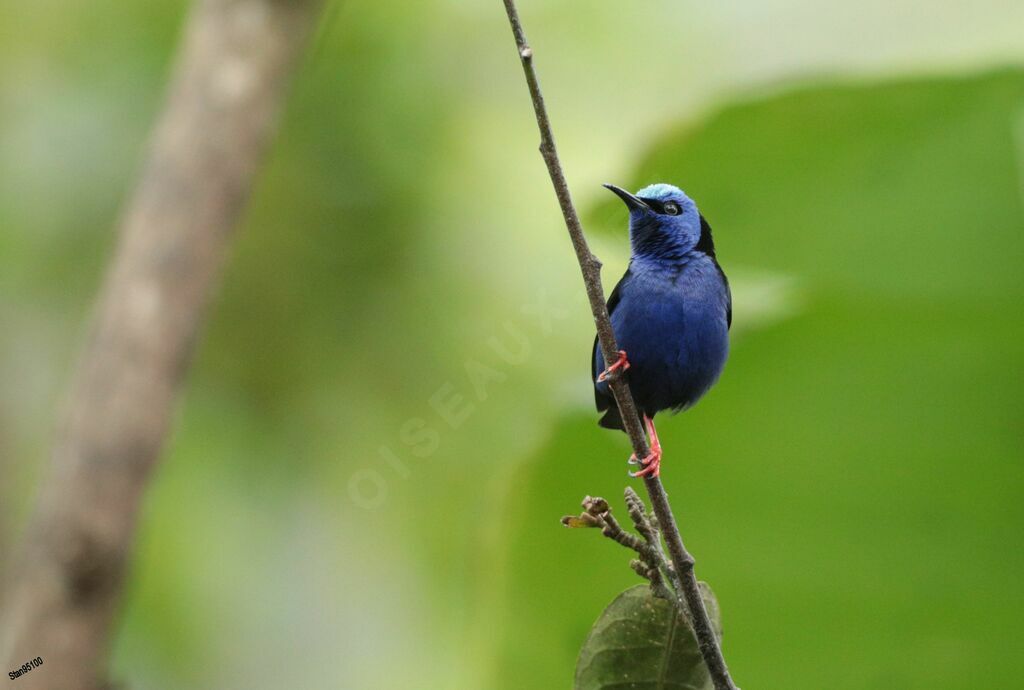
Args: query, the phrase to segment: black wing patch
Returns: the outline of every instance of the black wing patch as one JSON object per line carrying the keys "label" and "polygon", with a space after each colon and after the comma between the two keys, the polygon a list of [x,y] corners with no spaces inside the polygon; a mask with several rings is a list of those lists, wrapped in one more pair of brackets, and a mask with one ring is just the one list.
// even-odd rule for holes
{"label": "black wing patch", "polygon": [[731,329],[732,315],[732,302],[731,291],[727,277],[721,267],[717,262],[711,228],[704,216],[700,214],[701,233],[695,249],[704,253],[712,259],[717,270],[725,285],[727,296],[726,314],[727,318],[727,327]]}
{"label": "black wing patch", "polygon": [[725,285],[727,297],[726,315],[727,317],[727,329],[731,330],[732,314],[732,303],[731,290],[729,286],[728,280],[721,268],[715,261],[715,264],[719,271]]}
{"label": "black wing patch", "polygon": [[695,247],[696,250],[704,253],[710,257],[715,259],[715,250],[711,227],[703,215],[700,215],[701,232],[698,242]]}

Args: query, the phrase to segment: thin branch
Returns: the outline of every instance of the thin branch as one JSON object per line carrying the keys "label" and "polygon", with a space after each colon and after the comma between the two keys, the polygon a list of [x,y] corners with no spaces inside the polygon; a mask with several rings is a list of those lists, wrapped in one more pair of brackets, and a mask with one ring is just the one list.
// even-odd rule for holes
{"label": "thin branch", "polygon": [[[641,558],[630,561],[630,566],[639,575],[649,581],[653,591],[657,596],[676,603],[685,613],[685,608],[677,590],[666,583],[666,577],[671,578],[671,569],[658,544],[637,536],[623,529],[611,512],[608,502],[604,498],[587,496],[581,503],[585,511],[578,516],[564,516],[561,521],[564,526],[572,528],[600,528],[603,536],[636,553]],[[645,528],[647,532],[651,531],[649,523]]]}
{"label": "thin branch", "polygon": [[[527,82],[541,138],[540,151],[546,165],[582,273],[604,360],[609,363],[616,359],[618,348],[606,306],[600,275],[601,262],[590,251],[559,160],[549,119],[533,63],[534,54],[526,39],[514,0],[503,0]],[[685,548],[660,478],[647,476],[644,481],[653,509],[664,535],[672,563],[681,582],[682,594],[690,611],[696,637],[716,690],[735,690],[704,605],[694,571],[694,559]],[[609,376],[609,383],[637,458],[648,456],[649,449],[635,404],[627,383],[621,375]]]}
{"label": "thin branch", "polygon": [[670,565],[663,551],[659,524],[654,513],[648,514],[642,500],[632,488],[627,486],[624,491],[624,495],[628,513],[639,533],[657,554],[660,562],[665,563],[668,579],[684,607],[688,611],[688,607],[682,598],[683,586],[678,573],[675,568]]}
{"label": "thin branch", "polygon": [[82,352],[53,451],[50,470],[29,523],[0,620],[0,657],[5,671],[41,655],[46,664],[18,680],[18,690],[94,690],[105,686],[106,657],[131,554],[140,503],[173,421],[174,410],[203,321],[205,305],[220,276],[234,228],[244,208],[263,155],[273,137],[289,86],[319,15],[322,0],[197,0],[188,20],[171,85],[138,180],[120,222],[118,245],[98,300],[89,338]]}

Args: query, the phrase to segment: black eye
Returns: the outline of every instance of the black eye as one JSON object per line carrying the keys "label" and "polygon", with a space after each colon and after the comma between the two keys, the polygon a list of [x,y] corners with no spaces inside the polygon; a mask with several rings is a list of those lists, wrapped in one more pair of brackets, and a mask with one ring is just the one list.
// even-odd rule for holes
{"label": "black eye", "polygon": [[664,203],[663,209],[666,214],[675,216],[681,214],[681,209],[676,203],[672,202]]}

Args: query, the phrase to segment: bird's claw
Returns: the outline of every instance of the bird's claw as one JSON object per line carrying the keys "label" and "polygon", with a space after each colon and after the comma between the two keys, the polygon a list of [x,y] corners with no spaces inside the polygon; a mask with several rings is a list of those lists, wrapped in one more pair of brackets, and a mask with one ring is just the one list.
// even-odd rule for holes
{"label": "bird's claw", "polygon": [[[656,477],[660,476],[660,468],[662,453],[660,448],[652,448],[649,454],[638,463],[644,467],[636,472],[630,472],[629,475],[634,478],[652,477]],[[637,462],[635,454],[629,460],[629,464],[636,464]]]}
{"label": "bird's claw", "polygon": [[644,466],[636,472],[629,472],[630,476],[635,478],[652,477],[656,477],[660,476],[660,467],[662,456],[662,449],[653,420],[645,414],[644,420],[650,440],[650,445],[648,454],[640,461],[637,460],[636,453],[632,454],[629,460],[629,464],[636,464],[638,463]]}
{"label": "bird's claw", "polygon": [[619,350],[617,360],[598,375],[597,380],[599,382],[603,382],[607,380],[610,375],[617,371],[625,372],[631,366],[627,358],[627,353],[623,350]]}

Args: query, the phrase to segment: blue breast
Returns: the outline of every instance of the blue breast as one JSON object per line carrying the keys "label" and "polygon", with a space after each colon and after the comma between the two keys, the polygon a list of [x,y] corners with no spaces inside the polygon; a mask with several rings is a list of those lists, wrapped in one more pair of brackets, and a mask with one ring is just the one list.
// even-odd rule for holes
{"label": "blue breast", "polygon": [[[730,307],[729,287],[713,259],[701,254],[693,254],[680,264],[672,265],[634,260],[627,275],[619,286],[617,300],[611,313],[611,321],[620,349],[626,350],[630,366],[628,380],[638,407],[649,416],[666,409],[681,410],[692,405],[706,393],[719,377],[728,355],[728,311]],[[606,367],[598,349],[594,358],[595,376]],[[598,394],[609,394],[606,383],[598,383]]]}

